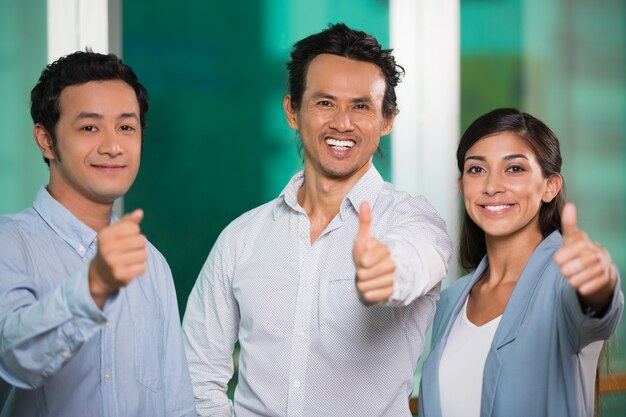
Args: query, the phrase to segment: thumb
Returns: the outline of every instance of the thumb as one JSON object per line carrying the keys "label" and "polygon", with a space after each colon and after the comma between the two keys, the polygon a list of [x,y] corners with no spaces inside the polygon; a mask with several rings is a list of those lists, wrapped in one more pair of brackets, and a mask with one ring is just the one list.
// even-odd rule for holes
{"label": "thumb", "polygon": [[144,216],[144,213],[142,209],[136,209],[133,211],[123,216],[120,220],[123,221],[130,221],[134,223],[139,224],[142,220]]}
{"label": "thumb", "polygon": [[573,203],[567,203],[564,207],[561,215],[562,235],[565,241],[577,231],[577,217],[576,208]]}
{"label": "thumb", "polygon": [[371,208],[368,202],[363,202],[359,209],[359,229],[355,241],[355,251],[363,251],[367,249],[367,246],[370,240],[370,232],[372,215],[371,212]]}

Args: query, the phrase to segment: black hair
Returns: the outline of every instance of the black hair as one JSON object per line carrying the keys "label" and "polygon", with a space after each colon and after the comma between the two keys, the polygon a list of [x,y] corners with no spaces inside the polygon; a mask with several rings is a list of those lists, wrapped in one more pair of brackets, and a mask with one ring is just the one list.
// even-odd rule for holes
{"label": "black hair", "polygon": [[291,59],[286,65],[289,73],[288,84],[288,92],[291,97],[291,102],[295,109],[299,108],[306,85],[306,77],[310,62],[320,54],[332,54],[359,61],[372,63],[379,67],[385,79],[386,85],[383,101],[383,114],[386,118],[398,113],[395,89],[404,74],[404,69],[395,62],[391,49],[383,49],[379,42],[372,36],[362,31],[354,30],[342,23],[328,25],[328,29],[307,37],[294,44],[290,55]]}

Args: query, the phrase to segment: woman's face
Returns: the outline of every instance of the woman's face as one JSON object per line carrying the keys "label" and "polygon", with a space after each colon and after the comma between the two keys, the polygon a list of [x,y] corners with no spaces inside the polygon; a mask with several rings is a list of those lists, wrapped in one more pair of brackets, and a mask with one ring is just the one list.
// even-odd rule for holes
{"label": "woman's face", "polygon": [[479,139],[466,153],[463,174],[459,181],[459,186],[463,196],[466,210],[470,217],[485,233],[487,238],[495,237],[501,238],[523,234],[531,234],[536,238],[542,238],[539,223],[539,210],[544,202],[549,202],[557,195],[561,185],[561,177],[557,174],[544,179],[540,165],[534,153],[528,145],[514,133],[506,131]]}

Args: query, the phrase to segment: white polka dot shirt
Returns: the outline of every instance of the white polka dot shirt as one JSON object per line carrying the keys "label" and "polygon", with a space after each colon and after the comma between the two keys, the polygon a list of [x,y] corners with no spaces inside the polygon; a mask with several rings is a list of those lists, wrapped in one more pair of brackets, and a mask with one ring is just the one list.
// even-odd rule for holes
{"label": "white polka dot shirt", "polygon": [[[413,389],[413,377],[417,361],[423,350],[424,335],[432,319],[439,294],[439,282],[445,275],[452,248],[444,222],[425,199],[400,192],[384,181],[373,165],[345,197],[339,212],[314,243],[310,244],[310,220],[297,201],[297,192],[304,182],[304,172],[296,174],[277,199],[244,214],[229,225],[220,235],[200,273],[189,299],[183,323],[186,350],[199,416],[409,416],[408,399]],[[362,305],[355,287],[355,269],[352,258],[352,247],[359,226],[357,209],[364,200],[371,203],[373,218],[371,234],[388,246],[396,264],[394,291],[388,302],[370,306]],[[233,373],[232,353],[238,339],[240,344],[238,383],[233,406],[227,396],[227,384]]]}

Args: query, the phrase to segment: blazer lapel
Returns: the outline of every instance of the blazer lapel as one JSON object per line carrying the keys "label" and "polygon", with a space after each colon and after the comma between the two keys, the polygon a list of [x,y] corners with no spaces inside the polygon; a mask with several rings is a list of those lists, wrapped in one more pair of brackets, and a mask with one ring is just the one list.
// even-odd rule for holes
{"label": "blazer lapel", "polygon": [[497,328],[491,348],[486,359],[484,371],[481,406],[481,416],[490,416],[492,413],[497,385],[502,366],[502,358],[499,350],[516,339],[526,314],[532,296],[546,268],[552,261],[552,256],[561,243],[561,238],[559,232],[555,231],[542,241],[534,251],[517,283]]}
{"label": "blazer lapel", "polygon": [[[433,329],[432,339],[435,343],[424,365],[422,373],[422,382],[420,392],[420,398],[430,398],[429,402],[420,401],[420,407],[423,412],[419,415],[432,416],[441,416],[441,404],[439,388],[439,367],[442,354],[446,344],[449,333],[467,297],[469,292],[476,281],[483,274],[487,264],[485,256],[466,285],[460,291],[456,298],[451,300],[443,314],[441,322],[446,324],[437,329]],[[428,384],[422,383],[426,379]]]}

